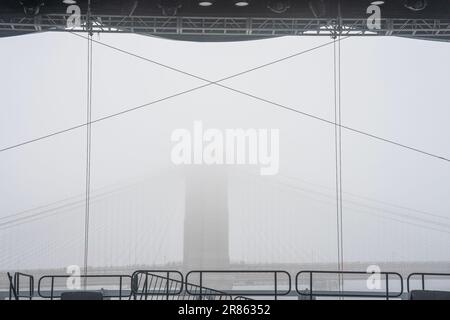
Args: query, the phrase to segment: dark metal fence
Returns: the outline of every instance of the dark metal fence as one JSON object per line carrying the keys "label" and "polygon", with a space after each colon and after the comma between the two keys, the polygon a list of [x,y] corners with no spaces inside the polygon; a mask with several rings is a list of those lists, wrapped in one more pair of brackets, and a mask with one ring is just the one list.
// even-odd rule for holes
{"label": "dark metal fence", "polygon": [[[298,272],[295,278],[295,289],[299,296],[308,297],[312,300],[316,297],[341,297],[364,298],[383,298],[387,299],[394,298],[400,298],[403,293],[403,278],[399,273],[393,272],[386,272],[372,273],[364,271],[320,271],[308,270]],[[377,275],[384,276],[384,292],[364,291],[344,291],[346,290],[334,291],[328,290],[324,291],[314,290],[314,282],[317,275],[325,275],[323,274],[335,275],[339,277],[342,277],[346,275],[354,275],[352,276],[363,275],[368,276]],[[305,274],[309,274],[309,288],[304,290],[300,290],[299,285],[299,278]],[[390,290],[390,281],[392,282],[393,278],[397,278],[400,285],[400,289],[397,293]]]}
{"label": "dark metal fence", "polygon": [[12,300],[14,297],[14,300],[18,300],[20,298],[18,298],[14,282],[13,278],[9,272],[7,272],[7,276],[9,284],[9,300]]}
{"label": "dark metal fence", "polygon": [[431,278],[429,277],[448,278],[449,282],[450,280],[450,273],[411,273],[407,278],[407,291],[410,292],[410,283],[412,279],[416,277],[420,277],[421,285],[421,290],[426,290],[426,285],[425,287],[426,281],[426,277]]}
{"label": "dark metal fence", "polygon": [[134,299],[147,300],[159,300],[164,299],[168,300],[182,293],[183,289],[183,276],[180,272],[172,270],[138,270],[133,273],[132,278],[132,285],[131,289]]}
{"label": "dark metal fence", "polygon": [[[61,298],[61,292],[68,291],[66,286],[58,291],[58,285],[55,285],[55,280],[60,279],[67,279],[70,277],[79,277],[80,281],[84,280],[86,284],[85,289],[87,289],[89,284],[88,283],[88,279],[102,279],[103,281],[106,279],[112,280],[111,279],[118,281],[119,282],[114,284],[119,290],[104,290],[104,298],[117,298],[120,300],[131,297],[131,291],[126,292],[124,289],[125,281],[129,281],[129,287],[131,287],[131,275],[115,275],[102,274],[98,275],[81,275],[77,276],[67,275],[45,275],[40,278],[38,282],[38,294],[41,298],[50,299],[52,300]],[[43,288],[46,281],[51,282],[46,287],[51,294],[45,294]],[[99,283],[95,285],[98,286],[104,283]],[[94,291],[100,291],[101,289],[97,290],[91,290]]]}
{"label": "dark metal fence", "polygon": [[[273,279],[273,291],[269,290],[258,290],[254,289],[244,290],[238,290],[239,294],[236,298],[239,299],[249,299],[244,296],[274,297],[275,301],[280,296],[287,296],[291,291],[291,277],[288,272],[280,270],[194,270],[186,274],[186,283],[189,283],[189,278],[196,274],[198,277],[200,291],[192,292],[186,285],[186,293],[193,295],[198,296],[200,300],[207,299],[210,293],[201,290],[205,281],[204,276],[217,274],[224,275],[253,274],[265,275],[269,278]],[[280,279],[284,277],[287,284],[287,289],[279,289]],[[233,295],[236,290],[227,292],[229,295]]]}
{"label": "dark metal fence", "polygon": [[[387,299],[400,298],[404,292],[403,277],[397,272],[386,272],[372,273],[364,271],[326,271],[308,270],[298,272],[295,277],[295,292],[291,290],[291,276],[288,272],[280,270],[196,270],[188,272],[185,278],[181,272],[174,270],[139,270],[130,275],[114,275],[106,274],[77,276],[80,282],[84,280],[83,290],[96,287],[93,291],[102,291],[104,298],[152,300],[249,300],[253,297],[270,297],[276,300],[281,297],[297,297],[301,299],[312,299],[319,297],[383,298]],[[364,280],[373,275],[379,275],[383,285],[377,290],[356,291],[346,290],[344,280],[344,288],[332,290],[319,290],[316,283],[326,281],[323,276],[351,280],[361,280],[361,276],[365,276]],[[35,296],[34,277],[28,274],[17,272],[12,275],[7,273],[9,284],[9,299],[31,299]],[[44,275],[39,280],[37,286],[37,296],[46,299],[60,299],[62,293],[68,291],[66,282],[62,284],[56,282],[75,276],[67,275]],[[411,291],[411,284],[413,280],[420,280],[422,290],[428,289],[427,280],[434,278],[450,278],[450,273],[412,273],[406,278],[407,292]],[[227,276],[232,278],[233,284],[237,281],[244,284],[243,289],[237,289],[232,286],[229,290],[216,287],[224,284]],[[252,273],[265,283],[263,291],[260,284],[256,285],[250,281]],[[207,276],[213,285],[205,286]],[[109,288],[98,288],[105,283]],[[307,287],[299,287],[306,282]]]}
{"label": "dark metal fence", "polygon": [[[17,299],[24,298],[31,300],[33,298],[34,294],[34,277],[31,275],[23,273],[17,272],[15,274],[14,272],[14,277],[13,281]],[[24,292],[23,295],[20,287],[21,281],[22,278],[26,278],[26,280],[28,283],[28,289],[25,294]]]}
{"label": "dark metal fence", "polygon": [[132,294],[135,299],[146,300],[197,300],[200,298],[195,294],[190,293],[205,292],[208,296],[208,300],[230,300],[233,298],[225,292],[185,282],[183,276],[180,272],[171,270],[140,270],[133,273],[132,280]]}

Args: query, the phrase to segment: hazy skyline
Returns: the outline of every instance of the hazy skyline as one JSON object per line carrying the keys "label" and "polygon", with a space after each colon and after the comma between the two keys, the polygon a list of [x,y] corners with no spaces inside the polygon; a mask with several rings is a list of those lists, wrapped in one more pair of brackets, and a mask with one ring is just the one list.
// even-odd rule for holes
{"label": "hazy skyline", "polygon": [[[280,171],[275,177],[258,177],[258,166],[229,166],[230,257],[233,262],[260,263],[293,262],[336,262],[336,239],[334,130],[332,126],[214,86],[210,86],[124,115],[94,124],[92,134],[92,196],[114,186],[123,187],[141,179],[135,186],[92,203],[91,214],[90,265],[95,266],[164,263],[182,260],[184,201],[184,171],[170,162],[171,132],[179,128],[192,128],[194,120],[202,120],[209,128],[280,128]],[[450,167],[449,163],[343,130],[344,242],[345,261],[450,261]],[[342,41],[342,108],[344,125],[450,158],[450,104],[448,87],[450,83],[450,44],[398,38],[355,38]],[[84,239],[85,133],[84,128],[0,153],[0,269],[65,267],[70,264],[81,264]],[[41,33],[1,39],[0,64],[4,76],[1,82],[2,107],[0,111],[0,149],[5,147],[86,122],[86,41],[68,33]],[[180,42],[133,35],[102,34],[95,39],[211,80],[216,80],[330,41],[327,37],[288,37],[247,42],[219,43]],[[304,55],[225,81],[225,85],[334,121],[333,46],[327,46]],[[93,120],[204,84],[204,82],[94,44]],[[69,212],[13,226],[3,217],[74,196],[82,205],[69,207]]]}

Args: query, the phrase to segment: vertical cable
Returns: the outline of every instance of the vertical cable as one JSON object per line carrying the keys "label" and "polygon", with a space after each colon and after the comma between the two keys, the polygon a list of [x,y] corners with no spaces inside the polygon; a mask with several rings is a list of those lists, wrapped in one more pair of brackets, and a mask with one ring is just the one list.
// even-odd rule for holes
{"label": "vertical cable", "polygon": [[92,26],[90,12],[91,1],[89,0],[88,5],[87,18],[86,25],[88,33],[87,58],[87,99],[86,116],[87,120],[86,131],[86,181],[85,185],[86,189],[85,216],[85,228],[84,251],[84,278],[83,285],[86,290],[87,283],[88,266],[89,234],[90,206],[90,186],[91,164],[91,136],[92,102],[92,43]]}
{"label": "vertical cable", "polygon": [[[335,148],[336,192],[336,217],[337,239],[338,271],[342,272],[344,269],[344,253],[343,220],[343,202],[342,179],[342,131],[341,94],[341,40],[342,26],[340,0],[338,3],[338,19],[334,36],[333,53],[334,97],[335,132]],[[342,274],[339,274],[338,281],[338,286],[341,293],[344,289],[344,279]]]}
{"label": "vertical cable", "polygon": [[[344,271],[344,231],[342,201],[343,196],[342,193],[342,124],[342,118],[341,95],[341,29],[338,36],[338,59],[337,57],[338,66],[337,70],[338,74],[338,112],[339,144],[339,213],[340,211],[339,223],[341,239],[340,238],[341,254],[341,271]],[[341,287],[344,291],[344,280],[345,279],[341,278]],[[340,27],[342,25],[339,23]]]}
{"label": "vertical cable", "polygon": [[[342,124],[341,126],[342,120],[341,93],[341,30],[341,22],[340,25],[340,29],[338,37],[338,117],[339,139],[339,190],[340,204],[339,202],[340,210],[340,241],[341,267],[341,271],[345,270],[344,269],[344,241],[343,218],[343,187],[342,160]],[[342,283],[341,285],[343,291],[344,289],[344,280],[345,279],[341,278]]]}
{"label": "vertical cable", "polygon": [[[338,271],[341,271],[341,263],[340,228],[340,205],[339,197],[340,199],[339,185],[339,162],[338,137],[339,133],[337,125],[334,126],[335,158],[335,177],[336,199],[336,218],[337,254],[337,263]],[[334,122],[337,124],[338,122],[338,110],[337,87],[337,65],[336,61],[337,57],[336,40],[336,36],[334,36],[333,55],[333,65],[334,87]],[[339,291],[341,291],[341,276],[339,275],[338,281]]]}

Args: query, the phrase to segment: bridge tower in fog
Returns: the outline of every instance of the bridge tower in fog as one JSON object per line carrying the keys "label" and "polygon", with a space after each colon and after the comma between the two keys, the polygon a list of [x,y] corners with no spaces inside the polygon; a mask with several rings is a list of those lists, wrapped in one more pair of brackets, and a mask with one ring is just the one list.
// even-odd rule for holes
{"label": "bridge tower in fog", "polygon": [[229,267],[229,247],[228,194],[227,171],[226,167],[214,166],[193,166],[186,171],[186,181],[184,233],[184,247],[183,260],[184,268],[189,270],[198,269],[224,269]]}

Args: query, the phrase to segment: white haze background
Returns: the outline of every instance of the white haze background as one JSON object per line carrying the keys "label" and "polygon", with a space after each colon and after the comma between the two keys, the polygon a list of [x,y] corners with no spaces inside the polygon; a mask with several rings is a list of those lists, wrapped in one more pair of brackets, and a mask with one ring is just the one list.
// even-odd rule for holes
{"label": "white haze background", "polygon": [[[232,262],[257,263],[334,263],[337,259],[336,232],[334,130],[332,126],[214,86],[210,86],[94,125],[92,129],[92,194],[89,259],[90,266],[116,266],[181,262],[183,256],[184,170],[170,163],[171,133],[176,128],[192,129],[193,120],[201,120],[209,128],[280,128],[280,173],[273,177],[259,177],[257,167],[229,167],[230,257]],[[343,130],[343,164],[345,261],[377,262],[450,261],[450,164]],[[450,85],[450,44],[397,38],[353,38],[342,41],[342,122],[346,125],[450,158]],[[0,154],[0,270],[35,268],[54,268],[83,263],[86,130],[82,128]],[[87,41],[66,33],[43,33],[0,39],[0,64],[0,149],[11,145],[86,122],[86,63]],[[96,39],[211,80],[216,80],[329,41],[326,37],[288,37],[250,42],[220,43],[179,42],[135,35],[101,34]],[[328,46],[290,60],[226,81],[225,85],[334,121],[333,68],[333,46]],[[152,101],[205,83],[203,82],[94,44],[93,119]],[[4,217],[49,204],[55,209],[34,220],[10,222]],[[30,212],[40,212],[49,208],[45,207]]]}

